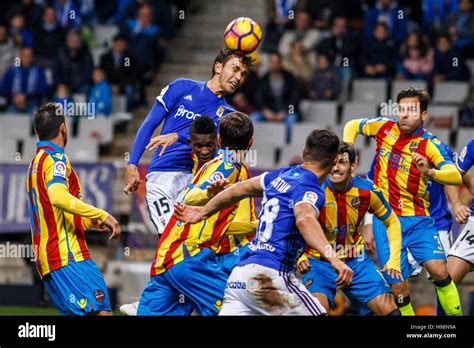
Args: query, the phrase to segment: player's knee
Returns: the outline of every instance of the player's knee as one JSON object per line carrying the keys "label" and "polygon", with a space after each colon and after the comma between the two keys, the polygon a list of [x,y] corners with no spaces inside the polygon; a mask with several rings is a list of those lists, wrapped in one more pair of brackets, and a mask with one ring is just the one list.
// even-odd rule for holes
{"label": "player's knee", "polygon": [[402,282],[396,283],[395,284],[391,284],[391,289],[395,298],[395,299],[397,303],[397,299],[398,299],[409,296],[409,292],[406,280]]}
{"label": "player's knee", "polygon": [[436,261],[430,261],[430,263],[428,267],[426,267],[431,278],[435,281],[440,281],[446,279],[449,275],[446,263],[446,261],[442,260],[438,260]]}

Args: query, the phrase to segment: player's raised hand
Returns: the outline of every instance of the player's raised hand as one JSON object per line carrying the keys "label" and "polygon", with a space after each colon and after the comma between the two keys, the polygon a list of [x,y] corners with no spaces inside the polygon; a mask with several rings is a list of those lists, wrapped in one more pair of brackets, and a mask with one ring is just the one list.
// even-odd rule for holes
{"label": "player's raised hand", "polygon": [[419,153],[415,152],[412,156],[413,161],[414,161],[417,168],[422,174],[427,175],[429,174],[429,172],[431,169],[427,159]]}
{"label": "player's raised hand", "polygon": [[124,192],[128,195],[137,190],[142,181],[140,178],[139,172],[137,166],[136,166],[132,164],[127,165],[126,185],[124,189]]}
{"label": "player's raised hand", "polygon": [[311,270],[311,266],[308,260],[304,260],[298,263],[298,271],[302,274],[304,274]]}
{"label": "player's raised hand", "polygon": [[216,181],[210,184],[207,188],[207,193],[212,197],[213,197],[225,189],[229,182],[227,179],[221,179],[223,180]]}
{"label": "player's raised hand", "polygon": [[402,275],[399,271],[392,268],[388,268],[388,261],[387,264],[382,268],[380,272],[382,273],[386,271],[390,277],[398,279],[402,281],[404,280]]}
{"label": "player's raised hand", "polygon": [[109,214],[109,215],[105,221],[104,220],[105,227],[106,225],[111,232],[112,232],[109,238],[109,240],[116,239],[120,236],[121,232],[121,228],[118,222],[113,216]]}
{"label": "player's raised hand", "polygon": [[162,135],[152,138],[146,148],[147,149],[151,151],[161,146],[162,148],[160,152],[159,156],[162,156],[166,149],[166,148],[170,146],[178,141],[178,134],[176,133],[170,133],[168,134]]}
{"label": "player's raised hand", "polygon": [[471,214],[471,209],[468,207],[463,205],[459,202],[452,204],[452,209],[455,220],[460,224],[466,224]]}
{"label": "player's raised hand", "polygon": [[345,263],[338,259],[334,259],[332,263],[333,268],[335,269],[338,274],[338,278],[336,280],[336,284],[338,288],[344,288],[348,286],[352,282],[353,272]]}
{"label": "player's raised hand", "polygon": [[174,205],[174,207],[173,216],[178,220],[189,224],[193,224],[203,220],[202,214],[203,208],[204,207],[192,206],[178,203]]}

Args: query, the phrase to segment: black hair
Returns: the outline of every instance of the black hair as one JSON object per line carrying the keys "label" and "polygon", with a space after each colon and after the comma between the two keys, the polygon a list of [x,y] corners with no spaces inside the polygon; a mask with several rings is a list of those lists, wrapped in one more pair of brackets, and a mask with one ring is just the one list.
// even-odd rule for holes
{"label": "black hair", "polygon": [[338,154],[342,154],[347,153],[348,155],[350,164],[353,164],[356,160],[357,155],[356,151],[353,146],[350,145],[345,142],[341,142],[339,146]]}
{"label": "black hair", "polygon": [[113,42],[115,42],[119,40],[127,41],[127,40],[126,36],[120,33],[116,35],[113,38]]}
{"label": "black hair", "polygon": [[249,72],[254,70],[254,64],[253,60],[250,56],[237,54],[236,52],[226,49],[222,49],[216,57],[215,56],[214,62],[212,66],[212,76],[216,75],[215,66],[216,63],[220,63],[223,65],[229,60],[233,57],[236,57],[240,59],[240,60],[246,67]]}
{"label": "black hair", "polygon": [[302,159],[305,161],[313,161],[318,162],[321,166],[326,168],[332,165],[336,156],[337,156],[340,142],[338,136],[333,132],[328,130],[322,129],[317,129],[312,131],[309,135],[306,140],[305,147],[305,157]]}
{"label": "black hair", "polygon": [[216,125],[210,116],[202,116],[201,117],[197,117],[191,124],[189,130],[190,134],[216,134]]}
{"label": "black hair", "polygon": [[249,146],[249,143],[252,138],[254,130],[253,125],[249,117],[244,113],[236,111],[237,112],[232,112],[226,115],[221,119],[219,127],[219,133],[221,140],[221,148],[227,148],[231,150],[247,150]]}
{"label": "black hair", "polygon": [[60,105],[55,103],[47,103],[37,108],[34,117],[34,128],[38,136],[39,140],[50,140],[54,138],[58,135],[61,124],[65,123],[65,118],[62,112]]}
{"label": "black hair", "polygon": [[430,102],[430,97],[429,93],[421,88],[416,88],[410,87],[399,92],[397,96],[397,103],[399,103],[401,99],[417,97],[420,105],[420,111],[422,112],[427,111],[429,102]]}

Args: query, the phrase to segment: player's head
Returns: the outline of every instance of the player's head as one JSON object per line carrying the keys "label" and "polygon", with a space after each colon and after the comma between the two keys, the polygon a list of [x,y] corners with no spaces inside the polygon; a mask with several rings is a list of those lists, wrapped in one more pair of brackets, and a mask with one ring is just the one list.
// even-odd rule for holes
{"label": "player's head", "polygon": [[204,163],[212,159],[216,151],[217,145],[217,141],[216,126],[213,120],[208,116],[202,116],[197,118],[190,124],[190,137],[188,142],[193,151],[196,155],[200,163]]}
{"label": "player's head", "polygon": [[313,162],[317,164],[321,170],[325,171],[327,176],[333,165],[338,152],[339,144],[340,142],[338,137],[334,132],[323,129],[315,129],[307,137],[302,156],[304,162]]}
{"label": "player's head", "polygon": [[51,141],[56,140],[63,143],[65,148],[67,142],[67,129],[65,123],[65,118],[61,110],[61,106],[55,103],[47,103],[37,108],[34,117],[34,129],[40,141]]}
{"label": "player's head", "polygon": [[397,97],[398,109],[398,124],[400,129],[405,133],[410,134],[416,130],[426,119],[428,114],[428,105],[430,101],[430,96],[425,90],[411,87],[398,93]]}
{"label": "player's head", "polygon": [[355,148],[342,141],[340,144],[338,152],[335,163],[331,170],[330,174],[328,176],[329,180],[334,184],[347,183],[351,177],[357,166],[356,161],[356,153]]}
{"label": "player's head", "polygon": [[252,57],[239,55],[227,49],[222,49],[214,61],[212,71],[212,79],[216,79],[222,91],[226,94],[233,93],[244,81],[250,70],[253,69]]}
{"label": "player's head", "polygon": [[253,125],[249,117],[244,113],[235,111],[227,114],[220,120],[219,128],[218,141],[220,148],[238,151],[244,151],[249,149],[253,143],[253,131],[254,133]]}

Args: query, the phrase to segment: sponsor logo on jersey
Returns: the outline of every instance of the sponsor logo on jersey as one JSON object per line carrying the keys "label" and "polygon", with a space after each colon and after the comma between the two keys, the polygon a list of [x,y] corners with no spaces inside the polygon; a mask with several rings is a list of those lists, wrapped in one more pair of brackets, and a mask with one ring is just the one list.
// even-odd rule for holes
{"label": "sponsor logo on jersey", "polygon": [[189,101],[193,101],[192,96],[193,95],[188,95],[184,97],[184,99]]}
{"label": "sponsor logo on jersey", "polygon": [[226,285],[226,290],[227,288],[232,289],[241,289],[243,290],[247,288],[247,286],[245,282],[243,281],[235,281],[231,282],[227,282]]}
{"label": "sponsor logo on jersey", "polygon": [[316,204],[317,200],[318,200],[318,196],[315,192],[309,191],[307,192],[305,192],[305,193],[302,200],[308,202],[312,204]]}
{"label": "sponsor logo on jersey", "polygon": [[360,207],[361,203],[360,199],[357,197],[356,197],[352,199],[351,204],[353,208],[358,209]]}
{"label": "sponsor logo on jersey", "polygon": [[173,118],[182,117],[184,117],[191,120],[192,119],[193,121],[196,117],[200,117],[201,115],[192,111],[188,110],[183,106],[185,105],[180,105],[177,110]]}
{"label": "sponsor logo on jersey", "polygon": [[53,176],[57,176],[61,177],[66,178],[66,164],[63,162],[56,162],[54,165],[54,167]]}
{"label": "sponsor logo on jersey", "polygon": [[102,302],[105,300],[105,295],[103,291],[99,289],[98,289],[94,291],[94,297],[95,297],[97,301]]}
{"label": "sponsor logo on jersey", "polygon": [[309,279],[305,280],[304,285],[307,289],[313,284],[313,279],[311,278],[307,278]]}
{"label": "sponsor logo on jersey", "polygon": [[461,152],[458,158],[459,161],[462,162],[463,162],[467,153],[467,146],[464,146],[464,147]]}
{"label": "sponsor logo on jersey", "polygon": [[87,305],[87,299],[81,299],[82,300],[78,301],[78,304],[81,309],[84,309]]}
{"label": "sponsor logo on jersey", "polygon": [[217,111],[216,114],[219,118],[222,117],[225,110],[226,109],[222,106],[220,106]]}
{"label": "sponsor logo on jersey", "polygon": [[214,307],[220,311],[222,307],[222,303],[223,304],[221,300],[217,300],[213,305],[214,305]]}
{"label": "sponsor logo on jersey", "polygon": [[414,143],[410,143],[409,148],[409,149],[412,153],[417,151],[417,150],[419,147],[419,143],[417,142],[412,142]]}

